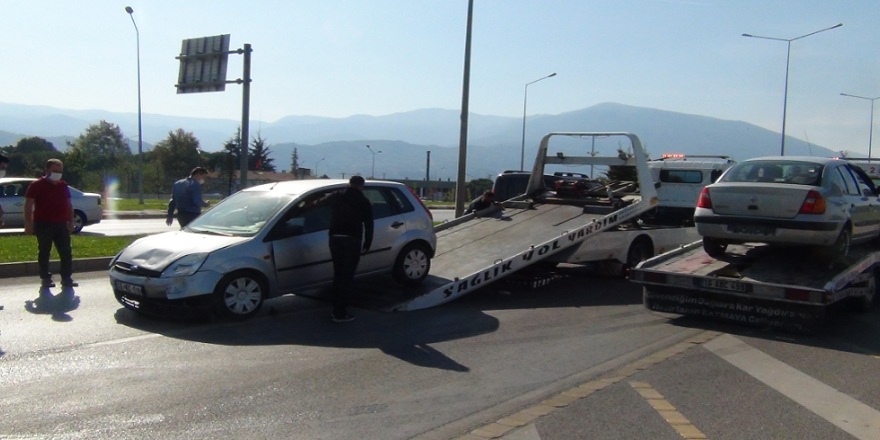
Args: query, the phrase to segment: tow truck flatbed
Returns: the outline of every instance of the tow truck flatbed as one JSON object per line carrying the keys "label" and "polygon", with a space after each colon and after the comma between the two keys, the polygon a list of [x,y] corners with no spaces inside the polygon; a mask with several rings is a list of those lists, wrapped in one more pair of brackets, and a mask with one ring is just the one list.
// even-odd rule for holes
{"label": "tow truck flatbed", "polygon": [[813,328],[821,324],[829,306],[846,300],[863,309],[871,306],[875,293],[880,252],[871,245],[853,248],[846,259],[830,262],[821,258],[812,258],[809,249],[778,247],[756,244],[729,245],[726,254],[719,258],[714,258],[703,252],[701,240],[645,261],[630,273],[631,281],[644,285],[643,296],[645,307],[654,311],[707,317],[762,326],[800,330]]}

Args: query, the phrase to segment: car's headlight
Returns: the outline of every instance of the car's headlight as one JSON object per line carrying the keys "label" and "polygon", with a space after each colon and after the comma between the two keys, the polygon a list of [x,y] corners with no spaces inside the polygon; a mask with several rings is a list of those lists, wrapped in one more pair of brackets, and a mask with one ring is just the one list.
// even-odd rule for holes
{"label": "car's headlight", "polygon": [[162,277],[189,276],[195,273],[202,265],[208,257],[208,253],[198,253],[185,256],[177,260],[167,267],[162,273]]}

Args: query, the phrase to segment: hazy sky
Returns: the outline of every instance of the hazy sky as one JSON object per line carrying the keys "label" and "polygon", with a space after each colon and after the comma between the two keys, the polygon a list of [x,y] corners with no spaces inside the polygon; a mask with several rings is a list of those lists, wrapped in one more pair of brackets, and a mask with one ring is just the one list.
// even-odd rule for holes
{"label": "hazy sky", "polygon": [[[839,96],[841,92],[868,97],[880,97],[880,2],[873,0],[475,0],[469,110],[479,114],[522,117],[524,84],[554,72],[558,75],[528,86],[528,114],[557,114],[610,102],[747,122],[779,132],[782,126],[787,42],[742,37],[742,33],[790,39],[841,23],[842,27],[791,42],[787,134],[830,148],[867,153],[872,101]],[[382,115],[424,108],[460,109],[467,8],[467,0],[297,0],[277,1],[77,0],[0,0],[0,102],[137,113],[136,33],[125,6],[132,6],[140,35],[143,112],[236,120],[241,118],[241,85],[229,85],[225,92],[177,95],[176,87],[181,39],[231,33],[232,49],[253,45],[251,104],[252,127],[290,115],[344,117],[357,114]],[[231,54],[228,77],[231,81],[242,76],[242,56]]]}

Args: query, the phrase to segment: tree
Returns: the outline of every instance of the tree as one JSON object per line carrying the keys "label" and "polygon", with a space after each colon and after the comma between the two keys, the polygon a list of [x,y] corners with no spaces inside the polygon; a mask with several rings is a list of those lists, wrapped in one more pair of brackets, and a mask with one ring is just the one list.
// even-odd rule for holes
{"label": "tree", "polygon": [[257,171],[269,171],[274,172],[276,167],[271,163],[275,160],[269,157],[271,152],[266,143],[266,140],[258,133],[250,145],[248,161],[248,168]]}
{"label": "tree", "polygon": [[298,177],[299,162],[299,157],[298,152],[296,146],[293,150],[291,157],[291,162],[290,173],[294,175],[294,179]]}
{"label": "tree", "polygon": [[493,185],[493,181],[489,179],[485,178],[478,178],[466,182],[466,186],[468,194],[468,200],[472,200],[478,197],[488,190],[491,190]]}
{"label": "tree", "polygon": [[102,120],[97,124],[90,125],[73,143],[69,143],[70,148],[68,152],[65,167],[66,180],[72,183],[78,183],[87,189],[103,191],[105,185],[111,177],[118,177],[123,182],[130,182],[130,175],[136,170],[131,159],[131,152],[118,125]]}
{"label": "tree", "polygon": [[174,181],[189,175],[193,168],[202,164],[202,158],[199,147],[199,142],[191,132],[187,132],[181,129],[169,132],[168,137],[155,145],[153,151],[153,162],[157,164],[161,173],[160,182],[151,182],[151,185],[159,185],[164,188],[169,188]]}
{"label": "tree", "polygon": [[10,158],[7,174],[17,176],[34,177],[41,176],[44,172],[46,161],[51,158],[60,158],[64,161],[63,154],[58,151],[51,142],[39,137],[30,137],[20,139],[15,146],[9,146],[2,149]]}
{"label": "tree", "polygon": [[[636,167],[625,165],[610,165],[605,174],[608,180],[629,181],[636,181],[638,180]],[[622,159],[628,159],[633,157],[633,153],[625,151],[622,149],[618,149],[618,156]]]}

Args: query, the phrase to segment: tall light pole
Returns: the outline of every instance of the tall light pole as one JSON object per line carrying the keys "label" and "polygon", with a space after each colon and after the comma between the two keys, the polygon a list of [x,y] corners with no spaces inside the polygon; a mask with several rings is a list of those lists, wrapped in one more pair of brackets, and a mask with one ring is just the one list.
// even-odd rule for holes
{"label": "tall light pole", "polygon": [[849,94],[844,93],[840,93],[841,96],[844,96],[856,98],[863,99],[871,101],[870,125],[869,126],[869,139],[868,158],[871,159],[872,144],[873,134],[874,116],[874,101],[880,98],[880,96],[872,98]]}
{"label": "tall light pole", "polygon": [[528,86],[532,84],[551,77],[556,76],[555,72],[548,75],[538,79],[525,84],[524,89],[523,117],[522,126],[522,134],[521,157],[520,170],[524,170],[524,154],[525,140],[526,118],[527,98],[527,94]]}
{"label": "tall light pole", "polygon": [[840,22],[839,24],[790,39],[751,35],[753,34],[743,33],[742,36],[746,37],[764,39],[787,42],[787,47],[786,70],[784,92],[783,117],[782,128],[781,151],[780,155],[784,155],[785,147],[786,116],[787,110],[787,98],[788,86],[789,72],[790,56],[791,42],[797,40],[822,32],[837,28],[844,25]]}
{"label": "tall light pole", "polygon": [[129,15],[136,31],[137,61],[137,77],[138,85],[137,89],[138,99],[138,184],[139,204],[144,205],[143,190],[143,172],[142,121],[141,98],[141,83],[140,66],[139,43],[139,31],[133,16],[133,10],[130,6],[126,6],[125,10]]}
{"label": "tall light pole", "polygon": [[375,151],[369,146],[371,145],[366,145],[366,148],[369,149],[372,154],[372,165],[370,178],[373,179],[375,178],[375,158],[376,154],[379,154],[383,152],[381,151]]}
{"label": "tall light pole", "polygon": [[315,178],[319,178],[318,169],[318,165],[321,161],[325,160],[325,158],[321,158],[316,162],[315,169]]}

